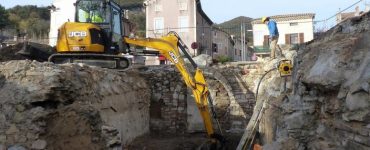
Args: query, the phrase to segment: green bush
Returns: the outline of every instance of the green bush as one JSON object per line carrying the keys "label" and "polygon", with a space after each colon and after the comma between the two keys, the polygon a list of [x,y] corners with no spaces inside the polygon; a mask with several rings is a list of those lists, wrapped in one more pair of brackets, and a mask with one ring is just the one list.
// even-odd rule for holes
{"label": "green bush", "polygon": [[223,63],[228,62],[232,60],[229,56],[221,55],[222,56],[218,56],[216,59],[218,63],[219,62],[223,64]]}

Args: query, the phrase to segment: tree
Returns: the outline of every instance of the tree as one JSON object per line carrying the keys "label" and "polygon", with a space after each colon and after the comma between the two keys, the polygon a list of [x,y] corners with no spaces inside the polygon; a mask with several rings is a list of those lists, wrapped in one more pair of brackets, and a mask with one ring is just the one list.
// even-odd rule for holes
{"label": "tree", "polygon": [[45,7],[39,7],[32,5],[28,5],[24,6],[16,6],[7,10],[9,14],[9,19],[12,24],[11,28],[16,30],[18,32],[15,34],[21,35],[28,34],[29,37],[34,38],[43,38],[47,37],[47,34],[49,30],[49,26],[50,14],[49,10]]}
{"label": "tree", "polygon": [[1,4],[0,6],[0,31],[4,28],[9,24],[8,15],[7,11],[5,9]]}

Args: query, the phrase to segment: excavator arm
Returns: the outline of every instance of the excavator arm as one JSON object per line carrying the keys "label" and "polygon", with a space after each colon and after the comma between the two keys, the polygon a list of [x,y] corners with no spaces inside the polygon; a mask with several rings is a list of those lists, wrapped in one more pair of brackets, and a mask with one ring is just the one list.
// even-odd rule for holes
{"label": "excavator arm", "polygon": [[[191,89],[195,99],[196,103],[204,122],[205,128],[209,137],[216,140],[223,140],[222,136],[222,132],[220,126],[216,117],[214,111],[212,111],[218,127],[220,130],[220,134],[216,134],[214,130],[211,115],[209,109],[209,103],[212,103],[208,87],[204,76],[201,70],[197,66],[197,65],[186,51],[187,47],[182,41],[176,32],[171,32],[166,35],[160,38],[132,38],[124,37],[125,43],[155,49],[174,64],[182,76],[187,86]],[[188,68],[185,63],[184,57],[189,60],[193,68]],[[194,76],[189,70],[194,69],[195,71]],[[210,109],[213,109],[212,105]]]}

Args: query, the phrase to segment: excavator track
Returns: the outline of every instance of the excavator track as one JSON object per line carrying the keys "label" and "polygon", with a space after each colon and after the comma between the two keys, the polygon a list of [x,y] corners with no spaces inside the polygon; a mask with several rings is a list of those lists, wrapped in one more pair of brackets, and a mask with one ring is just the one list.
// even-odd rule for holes
{"label": "excavator track", "polygon": [[116,69],[123,70],[129,68],[131,65],[131,60],[128,58],[124,56],[117,55],[101,54],[71,53],[57,53],[59,54],[54,54],[49,57],[47,61],[52,62],[56,64],[73,63],[83,63],[88,65],[101,67],[103,68]]}

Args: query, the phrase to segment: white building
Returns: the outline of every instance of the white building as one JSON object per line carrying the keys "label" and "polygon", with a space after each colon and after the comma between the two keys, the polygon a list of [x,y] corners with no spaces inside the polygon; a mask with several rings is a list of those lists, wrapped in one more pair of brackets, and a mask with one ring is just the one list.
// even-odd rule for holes
{"label": "white building", "polygon": [[60,26],[66,22],[70,21],[73,22],[75,21],[75,12],[76,10],[74,4],[77,0],[54,0],[51,7],[50,31],[49,34],[49,45],[51,46],[55,46],[57,41],[58,29]]}
{"label": "white building", "polygon": [[[294,14],[282,15],[270,16],[271,19],[276,21],[279,33],[279,39],[278,44],[285,45],[294,44],[298,44],[306,42],[312,40],[314,37],[314,22],[313,22],[315,15],[314,13],[304,13],[302,14]],[[261,23],[261,18],[252,20],[253,34],[254,45],[258,50],[258,47],[268,47],[269,43],[269,32],[266,24]]]}

